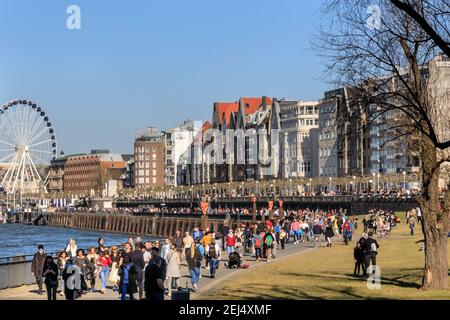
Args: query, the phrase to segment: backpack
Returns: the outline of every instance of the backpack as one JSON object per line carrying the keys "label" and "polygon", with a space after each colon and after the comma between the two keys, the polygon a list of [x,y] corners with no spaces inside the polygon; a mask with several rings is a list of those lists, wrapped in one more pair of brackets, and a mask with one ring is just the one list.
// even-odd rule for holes
{"label": "backpack", "polygon": [[210,245],[209,248],[208,256],[213,259],[217,259],[217,254],[214,246]]}
{"label": "backpack", "polygon": [[273,240],[272,236],[270,235],[268,235],[265,240],[265,244],[268,245],[266,246],[270,248],[272,244]]}
{"label": "backpack", "polygon": [[377,249],[376,244],[377,243],[373,242],[371,244],[371,253],[377,253]]}
{"label": "backpack", "polygon": [[255,240],[255,248],[261,248],[261,239],[260,237],[256,237]]}

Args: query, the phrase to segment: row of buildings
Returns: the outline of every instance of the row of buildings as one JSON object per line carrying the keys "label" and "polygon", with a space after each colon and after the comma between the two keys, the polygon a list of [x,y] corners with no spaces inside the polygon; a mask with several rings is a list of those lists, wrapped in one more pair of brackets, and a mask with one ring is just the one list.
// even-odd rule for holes
{"label": "row of buildings", "polygon": [[[103,150],[97,150],[88,155],[77,155],[61,157],[53,161],[50,172],[50,190],[100,195],[111,194],[111,190],[126,188],[146,189],[158,186],[170,186],[307,177],[335,177],[418,172],[420,167],[418,155],[407,139],[392,139],[388,130],[397,120],[394,113],[386,112],[374,120],[370,118],[376,105],[366,103],[360,89],[347,87],[325,92],[319,101],[308,101],[270,98],[265,96],[256,98],[243,97],[233,102],[217,102],[213,104],[211,121],[197,121],[187,120],[176,127],[161,131],[153,126],[136,134],[133,155],[115,155]],[[440,79],[438,91],[448,95],[450,91],[450,62],[438,57],[430,65],[428,76]]]}

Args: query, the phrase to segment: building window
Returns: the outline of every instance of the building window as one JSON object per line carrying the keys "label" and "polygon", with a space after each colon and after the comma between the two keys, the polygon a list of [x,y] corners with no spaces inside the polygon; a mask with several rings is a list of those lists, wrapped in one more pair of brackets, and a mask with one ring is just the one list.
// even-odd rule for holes
{"label": "building window", "polygon": [[156,184],[156,180],[157,181],[155,176],[154,178],[153,176],[153,184]]}

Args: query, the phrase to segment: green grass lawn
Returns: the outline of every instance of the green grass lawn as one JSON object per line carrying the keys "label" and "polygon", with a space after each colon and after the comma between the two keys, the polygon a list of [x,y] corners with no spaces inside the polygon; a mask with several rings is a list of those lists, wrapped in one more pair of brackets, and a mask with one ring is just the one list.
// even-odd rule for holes
{"label": "green grass lawn", "polygon": [[[389,239],[378,240],[380,245],[377,262],[381,269],[381,289],[368,289],[365,280],[353,276],[354,261],[353,256],[353,244],[345,247],[340,241],[332,248],[323,247],[277,261],[262,264],[240,272],[235,276],[220,283],[212,289],[198,295],[195,299],[344,299],[450,299],[450,291],[425,291],[420,289],[424,255],[423,251],[418,251],[421,245],[418,241],[423,240],[419,224],[416,228],[416,236],[411,237],[405,223],[398,225]],[[358,238],[362,231],[360,226],[354,237],[355,242]]]}

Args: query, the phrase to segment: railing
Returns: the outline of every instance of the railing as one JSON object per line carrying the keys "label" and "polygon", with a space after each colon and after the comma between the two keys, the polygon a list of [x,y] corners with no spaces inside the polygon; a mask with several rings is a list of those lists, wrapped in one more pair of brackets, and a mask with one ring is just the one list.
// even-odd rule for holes
{"label": "railing", "polygon": [[[31,273],[31,267],[33,255],[17,255],[19,256],[7,257],[0,257],[0,289],[4,289],[14,287],[35,283],[35,279]],[[57,253],[49,253],[55,258],[57,257]]]}

